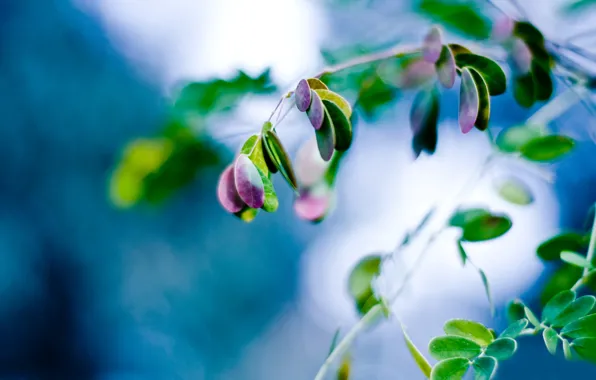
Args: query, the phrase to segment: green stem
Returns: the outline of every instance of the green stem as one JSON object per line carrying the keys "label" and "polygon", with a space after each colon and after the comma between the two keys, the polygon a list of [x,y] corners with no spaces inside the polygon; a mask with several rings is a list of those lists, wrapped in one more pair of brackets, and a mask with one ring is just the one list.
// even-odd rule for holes
{"label": "green stem", "polygon": [[[591,233],[589,245],[586,258],[588,262],[594,264],[596,252],[596,211],[595,213]],[[577,280],[577,281],[570,290],[576,291],[583,285],[584,285],[588,278],[592,275],[596,273],[596,269],[584,268],[581,278]]]}

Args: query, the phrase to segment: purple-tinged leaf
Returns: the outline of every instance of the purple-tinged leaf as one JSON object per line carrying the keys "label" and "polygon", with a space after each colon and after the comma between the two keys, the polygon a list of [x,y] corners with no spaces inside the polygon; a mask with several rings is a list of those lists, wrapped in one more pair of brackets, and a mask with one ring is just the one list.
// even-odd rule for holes
{"label": "purple-tinged leaf", "polygon": [[323,180],[323,178],[329,166],[329,163],[324,161],[321,157],[317,147],[316,139],[313,137],[304,143],[299,150],[296,157],[295,168],[298,182],[301,187],[310,187]]}
{"label": "purple-tinged leaf", "polygon": [[507,16],[503,16],[496,21],[493,25],[492,34],[492,38],[498,42],[503,42],[512,36],[514,29],[514,20]]}
{"label": "purple-tinged leaf", "polygon": [[436,74],[435,64],[427,62],[423,59],[419,59],[408,64],[401,74],[398,83],[399,87],[406,89],[411,88],[418,87],[428,82],[433,79]]}
{"label": "purple-tinged leaf", "polygon": [[438,79],[442,86],[449,89],[453,87],[455,81],[456,75],[456,64],[454,56],[450,48],[446,45],[442,47],[440,56],[436,63],[436,68]]}
{"label": "purple-tinged leaf", "polygon": [[235,183],[240,199],[250,207],[258,209],[263,206],[265,199],[264,185],[257,168],[247,155],[241,153],[236,160],[234,167],[234,177]]}
{"label": "purple-tinged leaf", "polygon": [[320,129],[315,131],[317,141],[317,145],[322,159],[326,161],[330,160],[333,154],[335,146],[335,133],[333,123],[331,118],[329,114],[325,108],[324,110],[324,121]]}
{"label": "purple-tinged leaf", "polygon": [[295,91],[295,97],[297,109],[301,112],[305,112],[310,106],[312,97],[311,96],[311,90],[309,85],[306,80],[302,79],[298,84]]}
{"label": "purple-tinged leaf", "polygon": [[474,125],[480,130],[483,131],[487,129],[490,117],[490,97],[488,87],[484,78],[480,73],[473,68],[470,68],[470,72],[472,75],[477,89],[479,100],[479,111]]}
{"label": "purple-tinged leaf", "polygon": [[442,47],[442,35],[441,31],[438,27],[434,26],[425,37],[422,50],[423,57],[426,62],[434,64],[438,60],[441,53]]}
{"label": "purple-tinged leaf", "polygon": [[323,100],[326,111],[331,119],[334,131],[335,139],[335,149],[339,151],[345,151],[349,149],[352,141],[352,126],[350,120],[339,106],[332,101],[327,100]]}
{"label": "purple-tinged leaf", "polygon": [[319,130],[323,125],[325,117],[324,106],[320,96],[319,96],[317,92],[311,90],[311,98],[312,98],[310,107],[307,111],[307,114],[310,121],[315,130]]}
{"label": "purple-tinged leaf", "polygon": [[219,201],[224,208],[229,212],[234,213],[241,211],[245,205],[241,198],[240,198],[236,189],[234,174],[234,167],[230,164],[220,175],[217,193]]}
{"label": "purple-tinged leaf", "polygon": [[296,200],[294,204],[294,209],[298,217],[302,219],[314,222],[319,222],[325,217],[330,207],[332,194],[331,189],[325,192],[315,193],[309,190],[304,190]]}
{"label": "purple-tinged leaf", "polygon": [[532,54],[527,44],[522,40],[518,38],[514,38],[511,44],[511,48],[510,55],[512,68],[516,71],[516,73],[521,75],[526,74],[531,70]]}
{"label": "purple-tinged leaf", "polygon": [[459,106],[459,123],[462,133],[469,133],[473,128],[479,113],[479,96],[477,88],[469,68],[465,68],[462,70]]}

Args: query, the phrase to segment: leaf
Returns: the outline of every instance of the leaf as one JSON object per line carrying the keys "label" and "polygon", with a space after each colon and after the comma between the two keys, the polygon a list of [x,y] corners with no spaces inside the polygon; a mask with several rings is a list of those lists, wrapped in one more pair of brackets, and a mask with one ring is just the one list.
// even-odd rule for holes
{"label": "leaf", "polygon": [[525,315],[529,322],[533,324],[535,327],[539,327],[540,326],[540,322],[533,312],[528,307],[524,306],[524,311]]}
{"label": "leaf", "polygon": [[430,380],[461,380],[464,376],[470,365],[469,359],[464,358],[453,358],[445,360],[439,362],[434,366],[432,370]]}
{"label": "leaf", "polygon": [[322,159],[326,161],[330,160],[333,154],[336,140],[333,123],[329,114],[325,108],[324,113],[324,121],[320,129],[315,131],[318,149]]}
{"label": "leaf", "polygon": [[325,109],[321,98],[316,91],[311,91],[311,103],[310,107],[307,111],[307,115],[311,123],[315,130],[319,130],[323,125],[325,117]]}
{"label": "leaf", "polygon": [[408,335],[403,325],[401,327],[407,347],[411,355],[415,361],[417,365],[426,378],[430,378],[432,369],[428,361],[415,345]]}
{"label": "leaf", "polygon": [[327,357],[329,357],[333,352],[335,349],[339,340],[340,333],[340,329],[338,328],[335,333],[332,339]]}
{"label": "leaf", "polygon": [[419,12],[449,28],[455,32],[461,33],[477,39],[486,39],[490,37],[491,28],[488,19],[484,16],[473,2],[460,2],[456,3],[450,0],[421,0],[419,7]]}
{"label": "leaf", "polygon": [[316,138],[313,136],[306,141],[305,141],[299,149],[295,161],[295,172],[299,186],[301,187],[312,187],[323,179],[330,165],[321,158],[317,147]]}
{"label": "leaf", "polygon": [[319,89],[314,91],[320,96],[321,100],[327,100],[332,102],[336,104],[342,111],[346,116],[349,120],[352,114],[352,109],[350,103],[344,98],[338,94],[332,91]]}
{"label": "leaf", "polygon": [[565,251],[561,253],[561,260],[567,263],[578,267],[591,269],[589,268],[593,268],[590,262],[586,259],[586,257],[581,255],[574,252],[566,251]]}
{"label": "leaf", "polygon": [[424,60],[430,63],[436,63],[439,58],[441,54],[442,48],[442,35],[441,31],[437,26],[433,26],[429,32],[425,37],[422,49],[422,52]]}
{"label": "leaf", "polygon": [[450,49],[454,57],[460,54],[469,54],[473,53],[467,48],[459,44],[457,44],[451,43],[453,44],[448,44],[448,46]]}
{"label": "leaf", "polygon": [[534,60],[531,66],[532,70],[532,74],[534,82],[534,91],[537,100],[541,101],[545,101],[550,99],[554,91],[554,87],[550,71],[543,66],[538,63]]}
{"label": "leaf", "polygon": [[499,336],[501,338],[510,338],[514,339],[518,337],[521,332],[527,327],[529,322],[526,318],[522,318],[510,324]]}
{"label": "leaf", "polygon": [[516,75],[525,75],[529,73],[532,67],[532,54],[529,48],[526,43],[522,40],[518,38],[514,37],[511,43],[510,59],[510,63]]}
{"label": "leaf", "polygon": [[342,361],[338,370],[337,375],[337,380],[349,380],[351,371],[351,361],[349,357],[350,356],[345,356]]}
{"label": "leaf", "polygon": [[525,312],[524,308],[525,308],[524,304],[518,299],[512,301],[508,304],[507,311],[507,317],[510,323],[514,323],[514,322],[523,318],[525,319]]}
{"label": "leaf", "polygon": [[517,343],[514,339],[510,338],[498,338],[490,344],[485,351],[485,355],[493,357],[498,360],[505,360],[510,358],[514,354],[517,349]]}
{"label": "leaf", "polygon": [[247,223],[253,221],[256,217],[259,211],[259,209],[252,208],[248,207],[245,207],[244,209],[234,214],[243,221]]}
{"label": "leaf", "polygon": [[471,359],[479,355],[482,350],[481,346],[473,340],[457,336],[443,336],[439,337],[436,337],[431,340],[429,344],[429,354],[438,360],[442,360],[452,358],[459,357]]}
{"label": "leaf", "polygon": [[584,241],[584,236],[573,232],[564,232],[549,239],[540,244],[540,245],[537,249],[537,255],[543,260],[547,261],[558,260],[562,252],[567,251],[571,251],[576,252],[581,251],[587,247]]}
{"label": "leaf", "polygon": [[451,218],[448,225],[455,227],[459,227],[463,228],[475,219],[490,216],[490,212],[484,209],[476,208],[470,209],[458,209]]}
{"label": "leaf", "polygon": [[462,261],[462,265],[466,266],[465,265],[468,258],[467,254],[464,249],[462,245],[462,242],[458,240],[457,243],[458,247],[458,251],[460,255],[460,257]]}
{"label": "leaf", "polygon": [[558,342],[558,337],[557,332],[553,329],[549,327],[550,328],[546,328],[543,332],[543,338],[546,346],[549,352],[553,355],[555,355],[557,350]]}
{"label": "leaf", "polygon": [[464,68],[461,77],[462,78],[461,82],[459,102],[459,123],[462,133],[468,133],[473,128],[477,118],[478,117],[480,102],[478,90],[474,81],[473,76],[468,68]]}
{"label": "leaf", "polygon": [[489,58],[480,55],[472,54],[459,54],[455,56],[456,66],[463,70],[465,68],[470,67],[479,72],[487,84],[490,95],[494,96],[502,94],[506,92],[507,80],[504,72],[500,66],[496,62]]}
{"label": "leaf", "polygon": [[241,211],[245,206],[245,204],[239,196],[236,188],[234,176],[234,169],[233,165],[229,165],[221,174],[219,179],[217,193],[219,202],[224,208],[226,210],[231,213],[235,213]]}
{"label": "leaf", "polygon": [[351,272],[348,281],[348,286],[349,292],[356,304],[357,309],[362,316],[375,305],[379,303],[378,299],[375,295],[372,286],[372,282],[379,274],[382,261],[382,257],[378,255],[372,255],[364,258],[358,262]]}
{"label": "leaf", "polygon": [[564,356],[566,360],[573,360],[573,357],[570,345],[568,340],[564,339],[562,341]]}
{"label": "leaf", "polygon": [[522,147],[530,141],[541,136],[540,129],[534,126],[524,125],[515,126],[505,129],[497,136],[496,143],[500,150],[507,153],[511,153],[520,151]]}
{"label": "leaf", "polygon": [[498,19],[494,21],[492,31],[492,39],[500,43],[503,43],[509,40],[512,36],[513,31],[514,27],[514,20],[506,15],[502,15]]}
{"label": "leaf", "polygon": [[534,78],[531,72],[523,75],[515,75],[513,83],[513,91],[515,99],[519,105],[525,108],[529,108],[533,106],[536,101],[535,87],[534,82]]}
{"label": "leaf", "polygon": [[552,62],[552,58],[546,49],[544,36],[542,34],[534,25],[526,21],[515,21],[513,34],[524,41],[527,45],[532,53],[533,61],[538,63],[546,69],[551,67]]}
{"label": "leaf", "polygon": [[318,222],[322,221],[329,211],[331,204],[332,190],[324,183],[311,188],[302,189],[294,204],[294,210],[299,218],[313,222]]}
{"label": "leaf", "polygon": [[310,86],[306,80],[302,79],[298,84],[294,93],[296,104],[297,109],[301,112],[305,112],[310,106],[312,98]]}
{"label": "leaf", "polygon": [[439,111],[439,100],[437,91],[434,89],[427,91],[420,91],[416,96],[412,105],[410,116],[410,125],[414,135],[412,145],[413,150],[416,158],[423,151],[432,154],[435,152],[438,138],[437,133],[437,127]]}
{"label": "leaf", "polygon": [[534,202],[534,198],[528,186],[522,182],[514,178],[508,178],[507,180],[501,181],[497,183],[497,187],[499,195],[504,199],[513,204],[520,205],[528,205]]}
{"label": "leaf", "polygon": [[542,321],[546,323],[550,322],[554,320],[575,300],[576,296],[575,292],[568,290],[564,290],[553,297],[545,306],[542,313]]}
{"label": "leaf", "polygon": [[490,97],[488,91],[487,84],[481,75],[474,69],[470,67],[470,72],[474,79],[478,93],[479,101],[479,108],[478,115],[474,124],[479,130],[483,131],[487,129],[490,117]]}
{"label": "leaf", "polygon": [[298,189],[296,176],[289,156],[282,144],[278,136],[272,131],[267,131],[263,136],[265,148],[268,155],[274,165],[280,172],[288,184],[294,189]]}
{"label": "leaf", "polygon": [[546,304],[553,296],[562,291],[570,289],[582,275],[582,269],[577,267],[566,264],[564,264],[557,269],[551,276],[551,277],[547,282],[542,291],[540,298],[542,304]]}
{"label": "leaf", "polygon": [[546,162],[554,160],[570,152],[573,148],[575,144],[574,140],[566,136],[550,135],[533,139],[521,147],[521,152],[522,156],[531,161]]}
{"label": "leaf", "polygon": [[248,207],[255,208],[261,208],[265,202],[264,185],[258,170],[251,160],[244,154],[240,154],[234,164],[234,177],[236,189],[240,198]]}
{"label": "leaf", "polygon": [[512,225],[511,219],[504,215],[489,215],[476,218],[464,226],[462,237],[463,241],[474,242],[484,241],[498,238],[508,232]]}
{"label": "leaf", "polygon": [[478,272],[481,278],[483,285],[487,298],[491,312],[491,315],[494,315],[494,305],[492,299],[489,283],[488,279],[485,273],[482,269],[478,268]]}
{"label": "leaf", "polygon": [[452,88],[455,82],[456,74],[456,65],[454,56],[452,51],[447,45],[443,45],[441,51],[440,55],[435,65],[438,79],[442,86],[448,89]]}
{"label": "leaf", "polygon": [[596,0],[576,0],[574,1],[569,1],[563,8],[563,12],[568,13],[577,13],[583,11],[588,11],[588,7],[596,6]]}
{"label": "leaf", "polygon": [[344,112],[340,109],[338,105],[331,101],[327,100],[322,100],[331,120],[334,129],[335,141],[335,149],[339,151],[345,151],[349,149],[352,141],[352,126],[350,121]]}
{"label": "leaf", "polygon": [[562,330],[561,329],[561,334],[571,338],[596,338],[596,314],[590,314],[579,319],[564,326]]}
{"label": "leaf", "polygon": [[315,78],[310,78],[306,80],[309,86],[312,90],[328,90],[328,86],[319,79]]}
{"label": "leaf", "polygon": [[278,209],[279,203],[274,187],[271,181],[268,176],[264,173],[257,167],[258,172],[261,177],[264,186],[265,198],[264,203],[262,207],[264,211],[269,212],[274,212]]}
{"label": "leaf", "polygon": [[492,357],[484,356],[486,357],[481,357],[474,360],[473,367],[475,374],[474,380],[490,380],[496,372],[497,366],[497,360]]}
{"label": "leaf", "polygon": [[472,340],[482,346],[486,346],[491,343],[494,339],[488,328],[477,322],[460,319],[451,319],[445,323],[443,328],[445,333],[448,335],[463,337]]}
{"label": "leaf", "polygon": [[[243,154],[248,155],[252,162],[262,171],[266,174],[268,174],[270,170],[265,154],[262,140],[259,135],[252,135],[246,141],[241,148],[240,153]],[[269,129],[266,127],[271,124],[267,122],[263,127],[263,130]]]}
{"label": "leaf", "polygon": [[571,344],[571,346],[578,356],[582,359],[596,364],[596,338],[580,338],[575,340]]}
{"label": "leaf", "polygon": [[564,326],[581,318],[586,315],[591,311],[594,306],[596,302],[596,298],[590,295],[586,295],[578,298],[572,303],[563,310],[557,317],[552,320],[552,327],[559,327]]}

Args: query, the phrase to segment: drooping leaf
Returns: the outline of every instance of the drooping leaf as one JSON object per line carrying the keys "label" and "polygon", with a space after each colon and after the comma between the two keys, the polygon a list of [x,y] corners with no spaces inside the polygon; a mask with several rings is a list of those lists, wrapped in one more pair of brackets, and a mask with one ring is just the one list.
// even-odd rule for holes
{"label": "drooping leaf", "polygon": [[378,255],[372,255],[364,258],[357,263],[350,274],[348,281],[348,286],[349,292],[355,302],[358,311],[362,316],[375,305],[379,303],[379,299],[375,296],[372,284],[373,279],[379,275],[382,261],[382,257]]}
{"label": "drooping leaf", "polygon": [[511,219],[504,215],[489,215],[475,218],[464,226],[462,238],[464,241],[475,242],[490,240],[501,236],[508,232],[512,225]]}
{"label": "drooping leaf", "polygon": [[507,309],[507,318],[509,322],[513,324],[516,320],[517,321],[521,319],[525,319],[526,315],[525,314],[525,307],[523,303],[520,299],[515,299],[508,304]]}
{"label": "drooping leaf", "polygon": [[454,56],[452,50],[446,45],[442,46],[440,55],[435,65],[438,79],[442,86],[448,89],[452,88],[455,82],[456,74],[456,65]]}
{"label": "drooping leaf", "polygon": [[504,199],[513,204],[520,205],[527,205],[531,204],[535,200],[528,186],[522,182],[512,177],[505,180],[496,183],[499,195]]}
{"label": "drooping leaf", "polygon": [[400,73],[397,83],[399,88],[408,89],[418,88],[430,82],[436,75],[435,63],[430,63],[421,58],[416,58],[405,61],[404,65]]}
{"label": "drooping leaf", "polygon": [[439,111],[439,98],[436,89],[426,91],[420,91],[416,96],[412,105],[410,116],[410,124],[413,134],[413,138],[412,147],[416,158],[423,151],[432,154],[435,152],[438,138],[437,133],[437,127]]}
{"label": "drooping leaf", "polygon": [[470,365],[469,359],[456,357],[438,362],[432,369],[430,380],[462,380]]}
{"label": "drooping leaf", "polygon": [[315,187],[309,188],[301,189],[300,194],[294,204],[294,209],[298,217],[302,219],[317,223],[318,222],[322,221],[329,211],[331,207],[333,192],[326,183],[321,183]]}
{"label": "drooping leaf", "polygon": [[302,188],[312,186],[321,181],[324,177],[330,165],[321,158],[317,146],[316,139],[314,136],[303,143],[303,144],[299,149],[295,161],[295,172],[299,186]]}
{"label": "drooping leaf", "polygon": [[289,156],[282,144],[278,136],[272,131],[267,131],[263,136],[265,148],[268,155],[274,165],[280,172],[286,181],[293,189],[297,189],[298,187],[295,173]]}
{"label": "drooping leaf", "polygon": [[587,248],[584,240],[584,236],[573,232],[564,232],[549,239],[540,244],[540,245],[537,249],[537,255],[543,260],[550,261],[559,259],[562,252],[567,251],[577,252]]}
{"label": "drooping leaf", "polygon": [[351,367],[351,360],[350,358],[347,354],[343,359],[338,370],[337,375],[337,380],[348,380],[350,379]]}
{"label": "drooping leaf", "polygon": [[572,303],[563,310],[557,317],[553,319],[551,323],[553,327],[561,327],[573,322],[583,317],[589,313],[595,305],[596,301],[595,297],[590,295],[586,295],[578,298]]}
{"label": "drooping leaf", "polygon": [[321,98],[318,93],[311,89],[311,103],[310,107],[307,111],[307,114],[310,121],[315,130],[319,130],[323,125],[325,117],[325,109]]}
{"label": "drooping leaf", "polygon": [[561,334],[571,338],[596,338],[596,314],[590,314],[579,319],[564,326],[562,330],[561,329]]}
{"label": "drooping leaf", "polygon": [[552,95],[554,90],[554,86],[551,75],[549,70],[535,60],[534,60],[531,65],[535,88],[534,92],[537,100],[541,101],[545,101],[550,99]]}
{"label": "drooping leaf", "polygon": [[470,67],[470,72],[472,75],[478,92],[479,102],[479,109],[477,117],[475,123],[474,122],[475,127],[482,131],[487,130],[490,117],[490,96],[488,90],[487,84],[481,75],[474,69]]}
{"label": "drooping leaf", "polygon": [[505,93],[507,84],[507,80],[504,72],[500,66],[494,61],[489,58],[480,55],[472,54],[459,54],[455,56],[456,66],[463,70],[465,67],[470,67],[479,72],[487,84],[490,95],[493,96],[499,95]]}
{"label": "drooping leaf", "polygon": [[234,214],[243,221],[247,223],[248,223],[254,220],[258,214],[259,210],[259,209],[252,208],[248,207],[245,207],[244,209]]}
{"label": "drooping leaf", "polygon": [[458,240],[457,242],[459,255],[460,255],[460,259],[462,260],[462,265],[464,265],[465,266],[468,259],[467,253],[463,247],[462,242]]}
{"label": "drooping leaf", "polygon": [[596,363],[596,338],[580,338],[574,340],[571,344],[573,351],[582,359],[588,361],[592,363]]}
{"label": "drooping leaf", "polygon": [[501,338],[510,338],[514,339],[518,337],[521,332],[527,327],[529,322],[526,318],[522,318],[510,324],[499,336]]}
{"label": "drooping leaf", "polygon": [[474,380],[491,380],[495,373],[497,368],[497,360],[492,357],[487,356],[483,357],[480,357],[474,360],[473,364],[473,368],[475,373]]}
{"label": "drooping leaf", "polygon": [[513,82],[513,93],[515,99],[519,105],[525,108],[529,108],[533,106],[536,101],[536,95],[535,91],[534,78],[531,72],[521,75],[515,75]]}
{"label": "drooping leaf", "polygon": [[469,54],[473,53],[467,48],[459,44],[452,43],[448,45],[454,57],[460,54]]}
{"label": "drooping leaf", "polygon": [[581,255],[574,252],[566,251],[565,251],[561,253],[561,260],[569,264],[579,267],[584,268],[588,268],[588,269],[592,267],[592,264],[588,261],[586,257]]}
{"label": "drooping leaf", "polygon": [[478,272],[481,278],[487,299],[488,300],[491,313],[491,315],[494,315],[495,310],[494,309],[494,305],[490,289],[490,285],[487,277],[485,273],[482,269],[478,268]]}
{"label": "drooping leaf", "polygon": [[486,327],[478,322],[460,319],[453,319],[446,322],[443,328],[445,333],[448,335],[458,336],[470,339],[482,346],[486,346],[494,340],[492,335]]}
{"label": "drooping leaf", "polygon": [[510,59],[511,65],[516,75],[525,75],[529,73],[532,67],[532,54],[529,48],[526,43],[522,40],[518,38],[514,38],[511,44]]}
{"label": "drooping leaf", "polygon": [[338,94],[332,91],[320,89],[315,91],[323,101],[327,100],[332,102],[339,107],[346,116],[346,118],[350,118],[352,114],[352,109],[350,103],[344,98]]}
{"label": "drooping leaf", "polygon": [[544,36],[542,34],[536,27],[529,22],[525,21],[515,21],[513,34],[524,41],[527,45],[532,53],[533,61],[538,63],[546,69],[549,69],[552,63],[552,59],[546,48]]}
{"label": "drooping leaf", "polygon": [[234,178],[237,192],[239,196],[246,205],[252,208],[261,208],[263,205],[265,200],[264,185],[258,170],[252,161],[244,154],[240,154],[234,164]]}
{"label": "drooping leaf", "polygon": [[546,304],[550,299],[561,291],[570,289],[582,275],[582,268],[577,267],[566,264],[564,264],[557,269],[551,276],[551,277],[547,282],[542,291],[540,297],[541,304]]}
{"label": "drooping leaf", "polygon": [[549,135],[547,136],[539,137],[531,140],[522,146],[520,150],[522,156],[531,161],[546,162],[554,160],[563,156],[571,151],[575,145],[575,141],[569,137],[557,135]]}
{"label": "drooping leaf", "polygon": [[487,217],[492,214],[487,210],[478,208],[473,208],[471,209],[459,209],[454,213],[449,222],[450,226],[463,228],[472,221],[477,218]]}
{"label": "drooping leaf", "polygon": [[442,46],[442,35],[441,31],[438,27],[434,26],[425,37],[423,45],[422,52],[424,60],[430,63],[435,63],[439,58],[441,54]]}
{"label": "drooping leaf", "polygon": [[540,129],[533,126],[523,125],[515,126],[505,129],[497,136],[496,143],[500,150],[507,153],[511,153],[520,151],[522,147],[530,141],[541,136]]}
{"label": "drooping leaf", "polygon": [[468,133],[473,128],[478,116],[480,102],[478,90],[469,68],[465,68],[462,70],[459,103],[459,123],[462,133]]}
{"label": "drooping leaf", "polygon": [[[241,148],[240,153],[243,154],[248,155],[252,162],[262,171],[266,174],[268,174],[270,170],[264,150],[263,143],[261,137],[257,135],[251,135],[246,141]],[[263,129],[266,129],[267,124],[271,125],[268,121],[264,126]]]}
{"label": "drooping leaf", "polygon": [[328,357],[332,354],[336,347],[338,342],[339,342],[340,331],[339,327],[334,334],[332,339],[331,342],[327,357]]}
{"label": "drooping leaf", "polygon": [[217,193],[220,204],[229,212],[234,213],[241,211],[245,206],[245,204],[237,193],[234,177],[234,169],[233,165],[229,165],[220,175],[218,186]]}
{"label": "drooping leaf", "polygon": [[329,100],[322,100],[331,120],[334,129],[335,143],[335,149],[339,151],[347,151],[351,145],[352,139],[352,126],[350,120],[337,104]]}
{"label": "drooping leaf", "polygon": [[458,336],[442,336],[440,337],[436,337],[431,340],[429,344],[429,354],[438,360],[441,360],[459,357],[470,359],[477,356],[481,353],[482,348],[479,344],[472,340]]}
{"label": "drooping leaf", "polygon": [[264,203],[262,207],[266,212],[274,212],[278,209],[279,203],[273,184],[267,175],[264,173],[257,167],[257,171],[258,170],[264,185],[265,198]]}
{"label": "drooping leaf", "polygon": [[314,90],[328,90],[328,86],[319,79],[315,78],[310,78],[306,80],[310,88]]}
{"label": "drooping leaf", "polygon": [[310,106],[312,98],[310,86],[306,80],[302,79],[298,84],[294,93],[296,104],[297,109],[301,112],[305,112]]}
{"label": "drooping leaf", "polygon": [[324,120],[321,128],[315,131],[318,149],[322,159],[326,161],[330,160],[333,154],[335,146],[336,139],[335,132],[333,124],[331,117],[326,109],[324,109]]}
{"label": "drooping leaf", "polygon": [[498,360],[505,360],[510,358],[514,354],[517,349],[517,343],[514,339],[510,338],[498,338],[490,344],[485,351],[485,355],[493,357]]}
{"label": "drooping leaf", "polygon": [[570,345],[569,341],[565,339],[563,339],[562,342],[563,350],[565,359],[568,360],[573,360],[573,356]]}
{"label": "drooping leaf", "polygon": [[542,321],[547,323],[552,321],[556,319],[575,299],[576,295],[574,291],[568,290],[564,290],[553,297],[545,306],[542,313]]}
{"label": "drooping leaf", "polygon": [[411,355],[415,361],[418,367],[426,378],[430,378],[431,374],[432,368],[428,361],[415,345],[408,335],[403,325],[400,324],[403,332],[405,342],[408,349]]}
{"label": "drooping leaf", "polygon": [[557,332],[553,329],[549,327],[543,331],[543,338],[545,345],[550,353],[555,356],[557,350],[558,344],[558,337]]}
{"label": "drooping leaf", "polygon": [[476,3],[470,1],[458,2],[454,2],[450,0],[422,0],[419,4],[418,10],[423,14],[449,28],[453,31],[464,34],[477,39],[485,39],[489,38],[491,30],[490,24],[488,20],[481,12]]}
{"label": "drooping leaf", "polygon": [[524,311],[525,315],[529,322],[533,324],[535,327],[539,327],[540,326],[540,322],[539,320],[533,312],[528,307],[524,306]]}

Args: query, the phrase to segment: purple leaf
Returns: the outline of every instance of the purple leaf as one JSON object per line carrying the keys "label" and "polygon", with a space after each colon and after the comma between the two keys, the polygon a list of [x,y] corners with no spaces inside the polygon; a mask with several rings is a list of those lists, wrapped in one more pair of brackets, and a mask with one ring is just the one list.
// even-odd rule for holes
{"label": "purple leaf", "polygon": [[320,194],[315,194],[308,190],[304,190],[296,200],[294,204],[294,210],[299,218],[315,222],[321,221],[326,215],[329,209],[330,205],[331,192],[330,191]]}
{"label": "purple leaf", "polygon": [[265,199],[264,185],[260,175],[254,163],[244,154],[240,154],[236,160],[234,167],[234,175],[235,183],[240,199],[246,203],[250,208],[260,208],[263,206]]}
{"label": "purple leaf", "polygon": [[322,159],[317,147],[317,143],[315,138],[311,138],[304,143],[299,150],[296,157],[295,168],[298,181],[301,187],[307,187],[315,185],[318,182],[322,181],[329,164]]}
{"label": "purple leaf", "polygon": [[311,123],[316,130],[319,130],[322,126],[325,118],[324,107],[323,103],[320,97],[316,92],[311,90],[311,95],[312,99],[310,107],[307,112],[309,118]]}
{"label": "purple leaf", "polygon": [[426,62],[434,64],[439,58],[441,54],[442,46],[442,39],[441,32],[439,28],[435,26],[429,32],[426,36],[424,40],[422,51],[424,59]]}
{"label": "purple leaf", "polygon": [[303,79],[299,82],[295,91],[295,97],[297,109],[301,112],[305,112],[309,107],[311,103],[311,92],[310,87],[307,81]]}
{"label": "purple leaf", "polygon": [[234,173],[234,169],[232,165],[229,165],[222,173],[220,176],[217,192],[218,199],[221,204],[228,212],[233,213],[241,211],[245,205],[239,196],[235,186]]}
{"label": "purple leaf", "polygon": [[462,71],[459,105],[459,122],[462,133],[468,133],[473,128],[479,113],[479,95],[472,74],[468,68],[464,68]]}
{"label": "purple leaf", "polygon": [[528,73],[531,68],[532,58],[532,54],[527,44],[519,38],[515,38],[512,43],[511,48],[511,63],[514,69],[517,73],[522,75]]}
{"label": "purple leaf", "polygon": [[455,81],[456,75],[456,62],[452,50],[447,46],[443,46],[441,51],[441,55],[436,63],[436,68],[438,79],[442,86],[449,89],[453,87]]}
{"label": "purple leaf", "polygon": [[322,124],[321,128],[315,131],[317,142],[318,148],[322,159],[326,161],[330,160],[333,154],[335,146],[335,135],[333,123],[331,118],[328,112],[324,109],[324,120]]}

